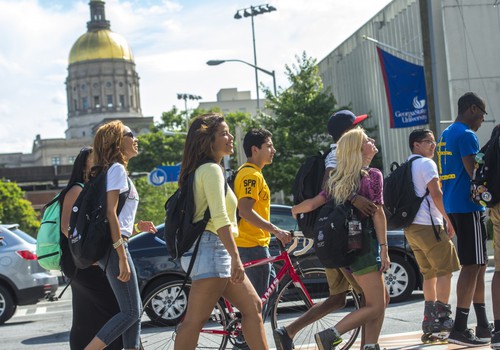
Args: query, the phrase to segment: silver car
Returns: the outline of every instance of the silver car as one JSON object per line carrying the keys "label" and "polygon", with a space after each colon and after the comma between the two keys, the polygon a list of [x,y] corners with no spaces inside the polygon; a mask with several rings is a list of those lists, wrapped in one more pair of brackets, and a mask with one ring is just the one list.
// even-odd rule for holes
{"label": "silver car", "polygon": [[19,230],[18,227],[11,227],[18,233],[15,233],[6,228],[11,225],[0,225],[0,325],[4,323],[12,317],[18,305],[26,305],[35,304],[45,298],[52,297],[56,292],[58,285],[58,281],[57,276],[52,275],[46,270],[39,266],[36,255],[36,240]]}

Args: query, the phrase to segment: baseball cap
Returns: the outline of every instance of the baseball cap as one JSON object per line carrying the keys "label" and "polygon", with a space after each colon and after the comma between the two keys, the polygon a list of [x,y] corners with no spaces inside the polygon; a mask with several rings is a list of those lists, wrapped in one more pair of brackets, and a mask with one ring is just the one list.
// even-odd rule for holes
{"label": "baseball cap", "polygon": [[328,123],[328,131],[330,135],[331,135],[335,142],[339,140],[342,135],[348,130],[359,123],[366,119],[368,116],[367,114],[356,116],[349,110],[342,110],[335,113],[329,118]]}

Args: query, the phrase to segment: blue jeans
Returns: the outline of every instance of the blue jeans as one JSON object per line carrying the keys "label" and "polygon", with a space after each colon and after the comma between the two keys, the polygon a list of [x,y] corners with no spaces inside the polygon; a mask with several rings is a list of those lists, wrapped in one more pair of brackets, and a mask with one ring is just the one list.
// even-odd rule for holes
{"label": "blue jeans", "polygon": [[[259,297],[261,297],[267,289],[269,285],[271,276],[271,269],[272,265],[269,263],[261,266],[246,268],[245,273],[251,282],[255,289]],[[257,246],[248,248],[244,247],[238,247],[240,258],[243,263],[259,259],[270,257],[270,253],[268,247]]]}
{"label": "blue jeans", "polygon": [[105,272],[111,287],[114,293],[120,309],[120,312],[111,318],[100,330],[97,334],[97,337],[106,344],[110,344],[115,339],[122,335],[124,349],[139,349],[140,345],[140,319],[142,311],[142,307],[135,268],[128,249],[128,244],[124,242],[124,246],[131,273],[130,280],[126,282],[122,282],[116,278],[120,274],[118,255],[115,249],[111,249],[108,261],[108,254],[98,261],[99,265]]}

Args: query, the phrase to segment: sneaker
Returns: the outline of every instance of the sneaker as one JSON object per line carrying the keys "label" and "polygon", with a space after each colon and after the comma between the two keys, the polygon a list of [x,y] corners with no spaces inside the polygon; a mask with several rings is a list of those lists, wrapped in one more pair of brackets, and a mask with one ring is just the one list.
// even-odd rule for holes
{"label": "sneaker", "polygon": [[246,342],[242,333],[236,337],[232,350],[248,350],[250,349],[246,343]]}
{"label": "sneaker", "polygon": [[475,347],[487,345],[490,341],[483,341],[476,337],[472,329],[466,329],[462,332],[458,331],[454,328],[450,332],[448,339],[449,344],[450,343],[462,345],[471,347]]}
{"label": "sneaker", "polygon": [[[365,345],[363,348],[363,350],[380,350],[380,347],[378,343],[377,344],[369,345]],[[382,349],[385,350],[385,349],[386,348]]]}
{"label": "sneaker", "polygon": [[491,345],[490,345],[492,349],[500,349],[500,331],[496,332],[493,332],[493,335],[491,339]]}
{"label": "sneaker", "polygon": [[484,327],[478,326],[476,328],[475,334],[480,340],[489,342],[491,340],[494,327],[492,323],[489,323],[488,327]]}
{"label": "sneaker", "polygon": [[338,345],[342,342],[342,338],[336,334],[334,330],[330,328],[329,328],[315,334],[315,340],[319,350],[335,350],[337,345]]}
{"label": "sneaker", "polygon": [[278,350],[291,350],[295,348],[294,345],[293,341],[289,336],[285,328],[286,327],[279,327],[274,330],[274,338],[276,346]]}

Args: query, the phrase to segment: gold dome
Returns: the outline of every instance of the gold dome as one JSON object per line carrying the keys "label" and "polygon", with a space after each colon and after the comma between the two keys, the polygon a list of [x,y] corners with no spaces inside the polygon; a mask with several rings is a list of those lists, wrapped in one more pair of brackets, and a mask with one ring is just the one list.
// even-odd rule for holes
{"label": "gold dome", "polygon": [[90,31],[82,35],[75,43],[71,49],[69,56],[69,64],[71,64],[83,61],[105,59],[119,59],[131,61],[134,61],[132,52],[127,42],[122,36],[107,29],[102,29],[95,31]]}

